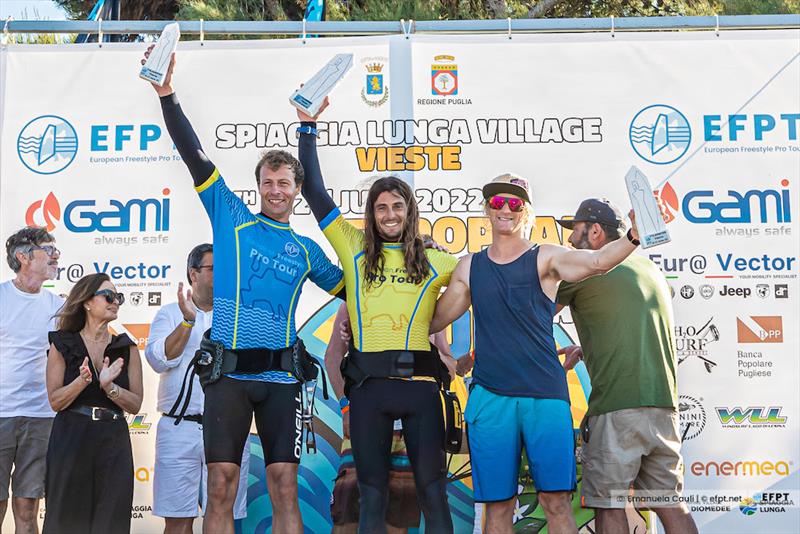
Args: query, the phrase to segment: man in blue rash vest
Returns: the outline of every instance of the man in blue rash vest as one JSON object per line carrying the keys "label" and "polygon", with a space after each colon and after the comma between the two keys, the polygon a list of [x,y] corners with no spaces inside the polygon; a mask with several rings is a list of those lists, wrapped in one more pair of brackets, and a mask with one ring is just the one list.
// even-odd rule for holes
{"label": "man in blue rash vest", "polygon": [[255,173],[261,197],[261,213],[252,214],[237,195],[227,187],[219,171],[205,154],[196,135],[181,108],[171,84],[175,60],[174,54],[164,85],[154,87],[159,97],[165,124],[176,147],[192,176],[196,190],[212,224],[214,253],[214,313],[210,337],[238,355],[236,369],[205,388],[205,402],[203,418],[204,443],[208,466],[208,506],[203,525],[205,534],[233,534],[233,508],[239,476],[239,464],[254,414],[266,461],[267,481],[273,510],[272,533],[303,533],[298,501],[297,476],[302,444],[301,419],[301,384],[289,373],[279,368],[280,355],[296,343],[294,315],[303,284],[307,278],[332,295],[344,296],[342,271],[332,264],[314,241],[294,233],[288,222],[304,177],[303,168],[295,158],[285,151],[273,150],[266,152],[256,166]]}
{"label": "man in blue rash vest", "polygon": [[577,281],[609,271],[631,254],[639,244],[632,210],[630,214],[633,225],[626,238],[612,242],[597,250],[575,250],[552,244],[536,245],[527,240],[525,231],[532,214],[530,190],[526,179],[503,173],[484,186],[485,210],[492,228],[492,243],[488,249],[462,257],[443,296],[438,300],[430,332],[440,331],[473,306],[475,333],[475,364],[470,395],[465,413],[472,465],[475,501],[486,503],[486,531],[493,533],[511,533],[522,445],[526,450],[532,477],[547,519],[548,531],[554,534],[578,534],[569,496],[576,488],[575,446],[566,376],[557,356],[552,324],[556,306],[554,300],[561,281]]}

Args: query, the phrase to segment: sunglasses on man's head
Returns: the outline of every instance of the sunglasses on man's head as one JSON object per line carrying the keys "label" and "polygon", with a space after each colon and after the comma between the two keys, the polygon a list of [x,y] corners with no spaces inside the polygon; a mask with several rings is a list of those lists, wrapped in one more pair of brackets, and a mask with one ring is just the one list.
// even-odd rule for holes
{"label": "sunglasses on man's head", "polygon": [[115,292],[113,290],[107,289],[103,289],[95,292],[94,296],[103,296],[108,304],[114,303],[116,301],[118,305],[122,305],[125,300],[124,294]]}
{"label": "sunglasses on man's head", "polygon": [[489,198],[488,201],[489,206],[493,209],[498,210],[502,209],[505,204],[507,204],[511,212],[518,212],[522,211],[525,201],[519,198],[496,195]]}
{"label": "sunglasses on man's head", "polygon": [[31,245],[31,251],[36,250],[40,250],[44,251],[47,255],[51,257],[55,255],[60,253],[59,249],[52,245],[47,245],[41,246],[35,245]]}

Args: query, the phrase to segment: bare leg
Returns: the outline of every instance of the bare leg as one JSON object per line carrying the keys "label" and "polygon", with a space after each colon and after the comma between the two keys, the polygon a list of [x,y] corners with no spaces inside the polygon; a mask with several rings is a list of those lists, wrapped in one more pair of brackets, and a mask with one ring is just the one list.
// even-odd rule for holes
{"label": "bare leg", "polygon": [[0,501],[0,534],[2,534],[2,523],[3,523],[6,511],[7,509],[8,501],[7,499],[5,500]]}
{"label": "bare leg", "polygon": [[303,534],[302,520],[299,509],[297,480],[298,472],[298,465],[293,463],[281,462],[267,465],[267,480],[273,512],[273,534]]}
{"label": "bare leg", "polygon": [[233,507],[236,497],[239,478],[239,466],[230,462],[216,462],[208,464],[208,502],[203,524],[203,534],[234,534]]}
{"label": "bare leg", "polygon": [[698,534],[698,529],[690,513],[684,504],[678,507],[660,508],[653,509],[664,526],[665,534]]}
{"label": "bare leg", "polygon": [[538,492],[539,501],[543,508],[546,516],[548,528],[548,532],[554,534],[577,534],[578,531],[572,510],[571,499],[571,494],[568,492]]}
{"label": "bare leg", "polygon": [[506,501],[489,503],[486,503],[485,514],[486,512],[486,525],[485,523],[486,534],[513,534],[513,528],[512,524],[514,507],[516,502],[516,496]]}
{"label": "bare leg", "polygon": [[37,512],[39,499],[12,497],[12,508],[15,524],[15,534],[38,534]]}
{"label": "bare leg", "polygon": [[625,509],[595,509],[595,522],[597,534],[628,534],[629,528]]}
{"label": "bare leg", "polygon": [[192,534],[192,530],[194,517],[187,517],[185,518],[165,518],[165,525],[164,534]]}

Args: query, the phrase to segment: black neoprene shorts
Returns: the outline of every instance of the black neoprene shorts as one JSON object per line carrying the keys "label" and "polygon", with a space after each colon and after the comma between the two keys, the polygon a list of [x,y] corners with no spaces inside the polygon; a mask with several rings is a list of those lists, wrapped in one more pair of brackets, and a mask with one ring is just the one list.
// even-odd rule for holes
{"label": "black neoprene shorts", "polygon": [[228,462],[240,465],[245,443],[247,439],[253,415],[264,452],[266,465],[278,462],[299,463],[302,449],[302,404],[301,387],[300,383],[286,384],[234,379],[224,376],[218,381],[205,387],[203,426],[204,444],[207,463]]}

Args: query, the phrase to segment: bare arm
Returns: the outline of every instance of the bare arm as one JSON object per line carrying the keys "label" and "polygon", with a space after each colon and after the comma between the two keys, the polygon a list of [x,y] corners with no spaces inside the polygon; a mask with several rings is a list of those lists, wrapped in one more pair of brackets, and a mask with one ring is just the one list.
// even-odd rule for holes
{"label": "bare arm", "polygon": [[[143,394],[142,371],[140,354],[137,346],[131,346],[128,370],[129,389],[119,387],[119,396],[112,401],[125,411],[132,414],[138,413],[142,403]],[[100,386],[107,395],[114,385],[113,381],[119,374],[122,368],[122,359],[120,358],[109,366],[109,359],[105,357],[103,369],[100,372]]]}
{"label": "bare arm", "polygon": [[[631,254],[638,247],[626,238],[622,237],[607,244],[598,250],[572,249],[555,245],[544,245],[542,250],[547,250],[546,270],[547,276],[558,281],[577,282],[594,275],[604,274],[615,267]],[[632,225],[631,233],[633,238],[638,240],[638,236],[633,209],[630,213]]]}
{"label": "bare arm", "polygon": [[[165,355],[168,360],[172,360],[180,356],[183,352],[190,337],[193,328],[188,326],[181,322],[176,327],[167,337],[165,341]],[[178,305],[185,321],[196,321],[197,309],[192,299],[192,289],[187,289],[185,295],[183,291],[183,283],[181,282],[178,287]]]}
{"label": "bare arm", "polygon": [[469,277],[472,254],[461,258],[451,277],[450,283],[445,292],[438,300],[430,328],[431,333],[440,332],[467,311],[471,303],[471,294],[469,284]]}
{"label": "bare arm", "polygon": [[[66,366],[63,356],[55,346],[51,344],[48,354],[46,370],[46,386],[51,407],[54,411],[62,411],[72,404],[75,399],[91,382],[91,374],[88,368],[88,357],[84,359],[79,376],[67,385],[63,385]],[[88,383],[86,380],[87,376],[89,379]]]}
{"label": "bare arm", "polygon": [[324,361],[327,373],[332,387],[337,398],[340,399],[344,397],[344,380],[341,374],[340,367],[343,357],[348,351],[347,342],[340,336],[340,330],[342,323],[349,320],[346,304],[342,303],[337,312],[332,329],[332,333],[324,357]]}
{"label": "bare arm", "polygon": [[441,360],[448,369],[452,380],[454,380],[456,376],[456,372],[457,362],[453,356],[449,342],[448,343],[444,329],[432,335],[432,343],[437,347]]}

